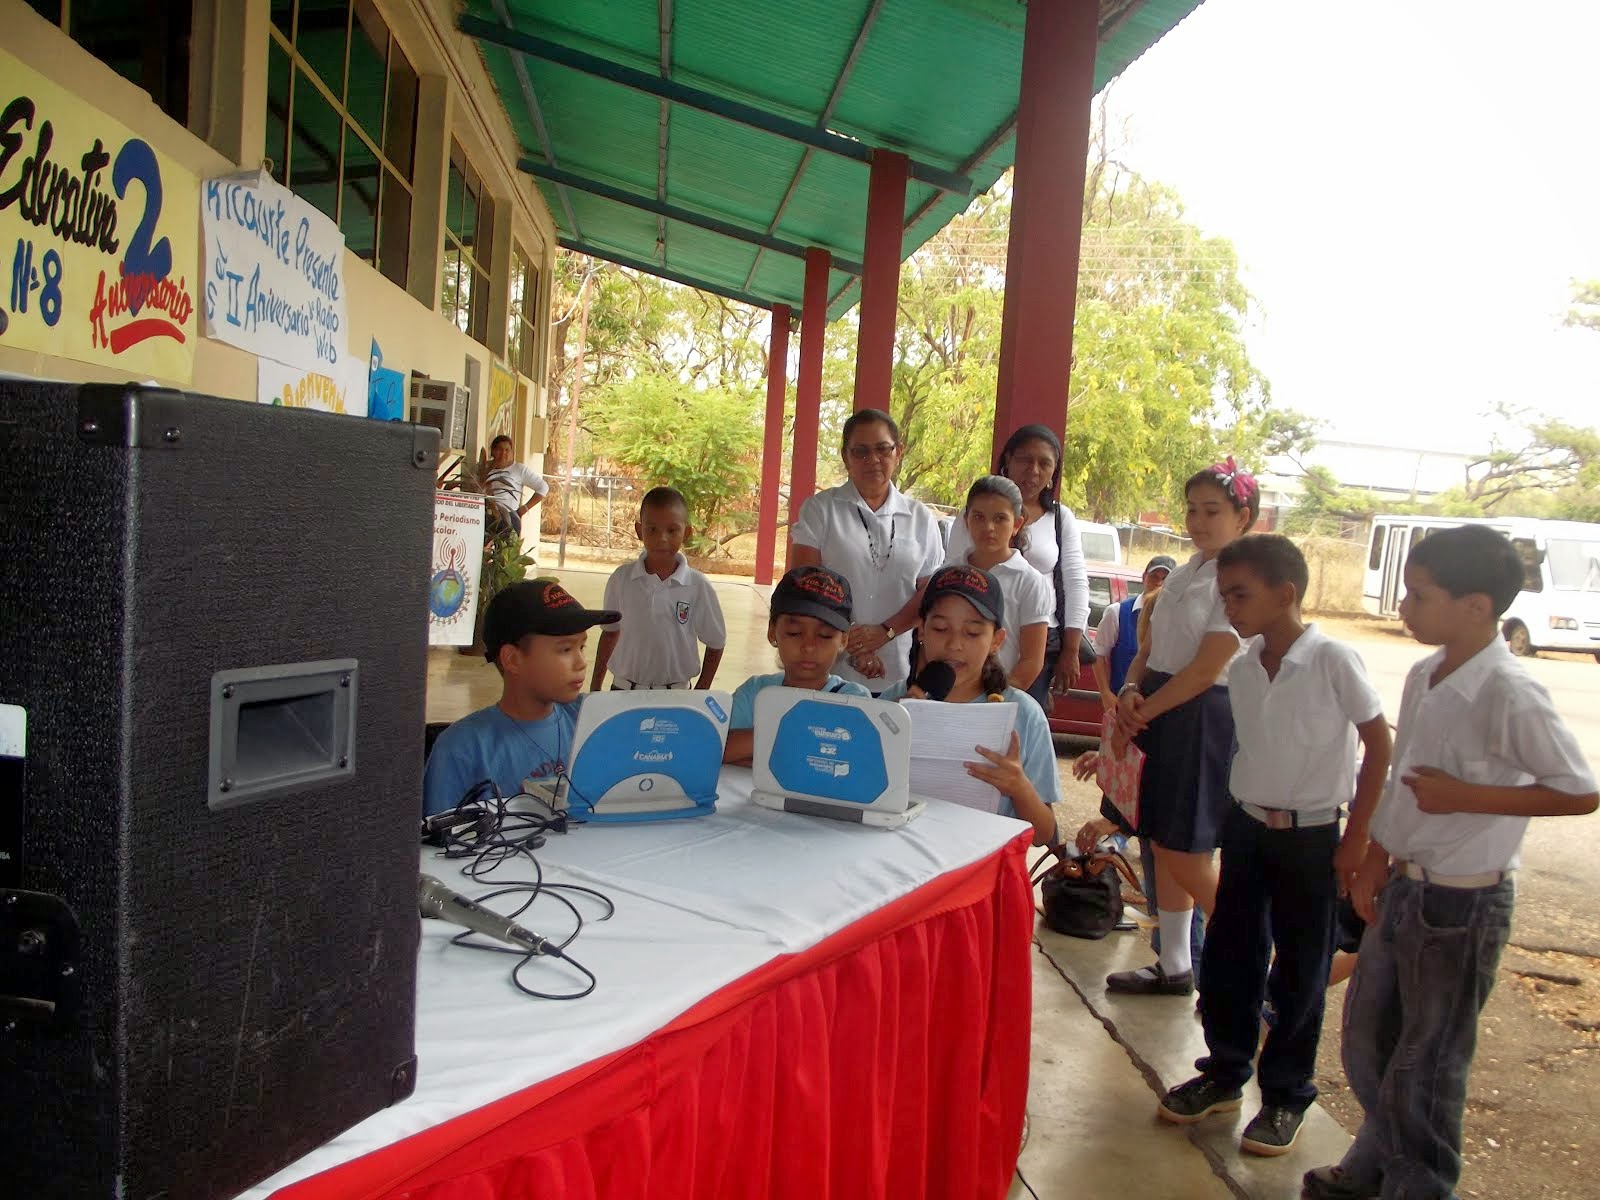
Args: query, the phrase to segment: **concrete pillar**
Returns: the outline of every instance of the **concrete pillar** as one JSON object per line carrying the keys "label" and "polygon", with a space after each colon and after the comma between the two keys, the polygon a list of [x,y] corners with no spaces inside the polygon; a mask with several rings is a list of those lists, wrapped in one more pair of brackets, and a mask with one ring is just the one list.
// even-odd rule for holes
{"label": "concrete pillar", "polygon": [[801,339],[798,368],[796,417],[792,453],[789,517],[791,529],[801,506],[815,491],[823,357],[828,301],[828,283],[832,256],[827,250],[813,247],[807,250],[802,313]]}
{"label": "concrete pillar", "polygon": [[775,305],[771,311],[767,377],[767,388],[756,549],[755,582],[759,585],[771,584],[773,577],[773,559],[776,543],[785,403],[786,397],[790,310],[788,305]]}
{"label": "concrete pillar", "polygon": [[[485,344],[494,355],[502,359],[506,357],[508,342],[508,327],[513,239],[513,202],[511,198],[496,196],[494,200],[492,242],[487,264],[490,274],[491,292],[488,309],[488,328],[486,332]],[[515,371],[517,367],[513,363],[510,368]]]}
{"label": "concrete pillar", "polygon": [[1070,368],[1099,12],[1098,0],[1056,0],[1052,3],[1030,3],[1027,8],[1017,125],[1016,162],[1006,274],[994,433],[996,450],[1015,427],[1034,421],[1064,433]]}
{"label": "concrete pillar", "polygon": [[[259,166],[263,161],[267,113],[267,70],[271,15],[270,0],[239,0],[235,3],[196,7],[197,33],[202,7],[210,21],[213,51],[204,83],[207,113],[204,128],[193,130],[216,150],[245,169]],[[199,72],[191,71],[191,85],[197,84]]]}
{"label": "concrete pillar", "polygon": [[891,394],[908,161],[905,155],[879,149],[872,156],[864,247],[854,399],[854,409],[874,408],[889,411]]}
{"label": "concrete pillar", "polygon": [[438,75],[423,75],[419,78],[407,290],[415,299],[436,311],[440,304],[445,211],[451,136],[451,93],[446,78]]}

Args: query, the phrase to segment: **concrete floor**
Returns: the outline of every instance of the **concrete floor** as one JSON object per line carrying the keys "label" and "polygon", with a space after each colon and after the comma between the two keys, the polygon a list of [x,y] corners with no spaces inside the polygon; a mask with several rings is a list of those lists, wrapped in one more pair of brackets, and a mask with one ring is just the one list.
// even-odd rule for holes
{"label": "concrete floor", "polygon": [[[1288,1200],[1299,1195],[1299,1178],[1310,1167],[1339,1160],[1350,1139],[1326,1113],[1314,1106],[1292,1153],[1276,1160],[1244,1155],[1237,1148],[1238,1134],[1260,1103],[1252,1084],[1241,1112],[1182,1129],[1157,1120],[1154,1107],[1162,1090],[1193,1075],[1192,1061],[1205,1049],[1190,999],[1106,996],[1104,975],[1151,960],[1141,932],[1115,933],[1100,943],[1061,937],[1041,926],[1036,938],[1029,1136],[1018,1166],[1040,1200],[1116,1198]],[[775,669],[774,653],[765,641],[767,591],[744,580],[714,577],[730,635],[717,684],[730,690],[750,675]],[[481,658],[438,649],[430,654],[427,699],[428,721],[452,721],[499,698],[498,676]],[[583,604],[599,607],[608,570],[571,569],[553,572]],[[1007,1199],[1027,1198],[1029,1192],[1016,1180]]]}

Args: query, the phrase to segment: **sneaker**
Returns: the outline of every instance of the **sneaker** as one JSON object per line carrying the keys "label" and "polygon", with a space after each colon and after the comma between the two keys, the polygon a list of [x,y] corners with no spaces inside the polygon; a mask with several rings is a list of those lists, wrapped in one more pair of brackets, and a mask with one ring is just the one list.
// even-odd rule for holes
{"label": "sneaker", "polygon": [[1168,977],[1158,964],[1136,970],[1113,973],[1106,977],[1107,992],[1126,994],[1165,995],[1190,995],[1194,990],[1194,979],[1192,970]]}
{"label": "sneaker", "polygon": [[1362,1185],[1345,1172],[1341,1166],[1333,1165],[1315,1168],[1305,1173],[1302,1182],[1302,1200],[1376,1200],[1380,1195],[1380,1188],[1376,1185]]}
{"label": "sneaker", "polygon": [[1227,1088],[1203,1075],[1171,1088],[1165,1095],[1158,1106],[1158,1116],[1168,1122],[1182,1125],[1193,1124],[1214,1113],[1231,1112],[1241,1108],[1242,1092],[1239,1088]]}
{"label": "sneaker", "polygon": [[1253,1154],[1271,1157],[1287,1153],[1294,1143],[1304,1118],[1303,1111],[1279,1105],[1266,1104],[1262,1107],[1246,1126],[1241,1136],[1240,1149]]}

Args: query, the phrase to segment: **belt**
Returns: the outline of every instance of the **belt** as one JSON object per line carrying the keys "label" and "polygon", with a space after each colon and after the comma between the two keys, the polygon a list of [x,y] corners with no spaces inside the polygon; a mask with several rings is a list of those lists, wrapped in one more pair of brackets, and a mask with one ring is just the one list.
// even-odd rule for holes
{"label": "belt", "polygon": [[1467,875],[1444,875],[1433,872],[1412,861],[1401,860],[1396,862],[1395,871],[1413,880],[1454,889],[1479,889],[1497,885],[1514,875],[1514,870],[1490,871]]}
{"label": "belt", "polygon": [[1248,815],[1270,829],[1280,830],[1321,827],[1336,823],[1339,819],[1340,811],[1338,805],[1312,810],[1295,810],[1266,808],[1241,801],[1237,801],[1240,808]]}
{"label": "belt", "polygon": [[686,690],[691,686],[686,682],[656,683],[644,683],[632,681],[613,674],[613,690]]}

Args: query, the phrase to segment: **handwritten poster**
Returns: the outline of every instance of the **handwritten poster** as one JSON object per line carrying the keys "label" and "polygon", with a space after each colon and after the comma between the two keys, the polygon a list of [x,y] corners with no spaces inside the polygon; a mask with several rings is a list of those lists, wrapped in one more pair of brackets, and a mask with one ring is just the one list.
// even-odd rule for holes
{"label": "handwritten poster", "polygon": [[204,237],[204,300],[205,334],[258,356],[335,378],[350,358],[343,235],[332,220],[272,179],[263,169],[204,181],[200,202]]}
{"label": "handwritten poster", "polygon": [[513,373],[497,364],[492,364],[490,373],[488,423],[487,431],[490,439],[502,435],[515,437],[515,406],[516,378]]}
{"label": "handwritten poster", "polygon": [[306,408],[358,416],[368,415],[368,371],[366,361],[343,355],[339,368],[331,374],[312,372],[264,358],[258,360],[258,399],[261,403],[296,408]]}
{"label": "handwritten poster", "polygon": [[434,546],[429,588],[429,644],[434,645],[470,645],[474,638],[484,539],[484,500],[482,496],[457,492],[436,492]]}
{"label": "handwritten poster", "polygon": [[407,420],[406,388],[406,377],[402,371],[384,367],[382,351],[375,337],[371,342],[370,367],[368,378],[368,402],[366,414],[369,418],[381,420],[399,420]]}
{"label": "handwritten poster", "polygon": [[196,264],[197,178],[120,124],[0,50],[0,345],[116,367],[132,377],[190,383],[198,324]]}

